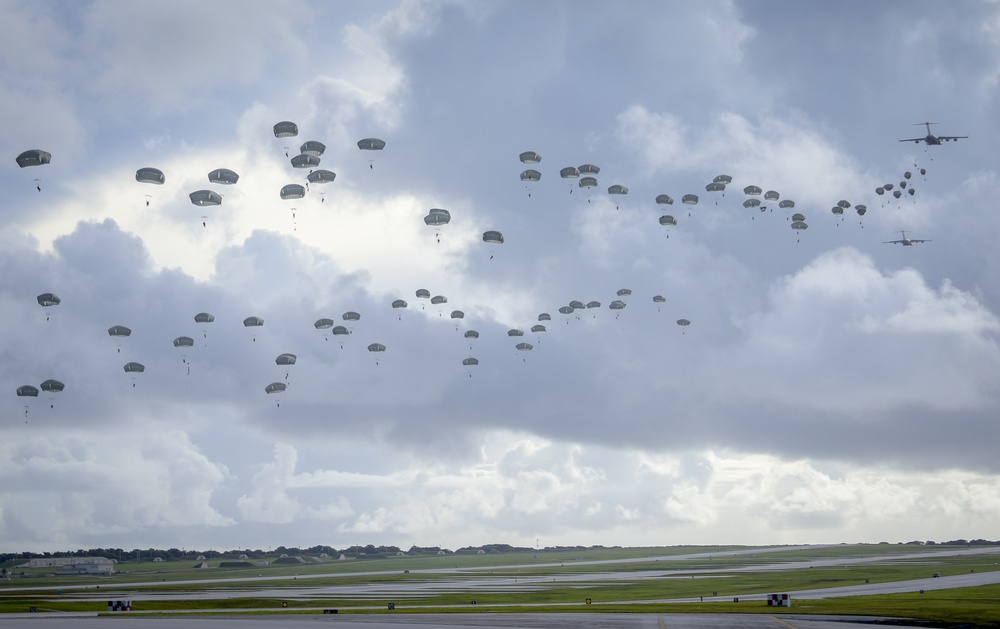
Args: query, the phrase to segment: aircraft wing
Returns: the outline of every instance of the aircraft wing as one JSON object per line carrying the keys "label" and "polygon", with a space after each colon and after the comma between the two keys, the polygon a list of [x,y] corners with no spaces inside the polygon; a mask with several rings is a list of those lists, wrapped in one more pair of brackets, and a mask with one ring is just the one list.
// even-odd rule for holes
{"label": "aircraft wing", "polygon": [[930,242],[930,240],[916,239],[911,239],[910,242],[913,243],[921,243]]}
{"label": "aircraft wing", "polygon": [[921,138],[902,139],[898,141],[901,142],[917,142],[917,143],[925,141],[925,138],[921,137]]}
{"label": "aircraft wing", "polygon": [[965,139],[969,137],[967,136],[938,136],[938,139],[942,141],[956,141],[959,139]]}
{"label": "aircraft wing", "polygon": [[900,244],[904,242],[903,240],[895,240],[891,241],[883,241],[883,244]]}

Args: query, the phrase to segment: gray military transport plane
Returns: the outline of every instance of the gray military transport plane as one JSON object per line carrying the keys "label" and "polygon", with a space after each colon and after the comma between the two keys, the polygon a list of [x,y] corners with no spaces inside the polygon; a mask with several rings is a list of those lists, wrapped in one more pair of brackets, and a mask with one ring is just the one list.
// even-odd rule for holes
{"label": "gray military transport plane", "polygon": [[968,135],[958,136],[935,136],[930,129],[930,125],[938,123],[928,122],[922,123],[915,123],[915,126],[926,125],[927,133],[926,137],[904,139],[898,140],[901,142],[913,142],[918,143],[923,142],[927,145],[940,145],[944,142],[955,141],[968,138]]}
{"label": "gray military transport plane", "polygon": [[897,240],[889,241],[884,241],[883,244],[901,244],[904,246],[911,246],[914,244],[919,243],[930,242],[930,240],[916,239],[908,239],[905,235],[905,231],[901,231],[902,238]]}

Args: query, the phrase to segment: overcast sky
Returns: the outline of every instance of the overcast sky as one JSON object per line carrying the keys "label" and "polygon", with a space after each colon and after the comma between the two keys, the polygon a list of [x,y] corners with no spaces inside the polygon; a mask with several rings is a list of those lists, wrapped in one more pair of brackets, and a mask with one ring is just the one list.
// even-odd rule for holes
{"label": "overcast sky", "polygon": [[[1000,6],[992,2],[460,2],[20,2],[0,1],[0,113],[3,117],[0,218],[0,414],[0,544],[5,551],[108,547],[263,548],[281,545],[628,545],[825,543],[996,538],[1000,523],[1000,217],[996,204]],[[305,199],[281,200],[279,190],[309,174],[289,163],[307,139],[327,145],[319,167],[337,173],[335,182],[311,185]],[[743,208],[748,184],[777,192],[796,207]],[[600,166],[597,188],[585,189],[558,171],[588,163]],[[936,134],[970,136],[940,147],[897,141],[926,135],[925,120]],[[14,391],[53,378],[66,384],[63,392],[20,398]],[[49,165],[18,168],[16,155],[36,147],[52,153]],[[220,207],[196,207],[187,195],[205,188],[223,195]],[[447,208],[453,219],[439,230],[423,223],[429,208]],[[240,174],[235,186],[212,185],[206,174],[221,167]],[[313,326],[322,317],[348,326],[352,334],[334,336]],[[141,167],[162,169],[164,186],[136,182]],[[915,193],[876,195],[878,186],[904,181]],[[298,137],[275,138],[274,123],[296,121]],[[719,173],[733,178],[724,193],[704,190]],[[360,151],[358,139],[383,138],[384,151]],[[438,306],[416,297],[417,288],[448,299]],[[602,306],[559,314],[574,299]],[[44,309],[35,297],[50,291],[62,300]],[[793,212],[804,213],[807,231],[791,230]],[[504,244],[482,242],[486,230],[502,231]],[[132,328],[128,339],[107,334],[113,324]],[[290,368],[274,363],[284,351],[298,356]],[[926,243],[900,247],[899,230]],[[538,165],[519,162],[524,150],[541,154]],[[543,173],[539,182],[519,179],[526,167]],[[174,348],[178,335],[194,338],[194,347]],[[125,373],[129,360],[145,364],[144,373]],[[530,332],[544,312],[546,332]]]}

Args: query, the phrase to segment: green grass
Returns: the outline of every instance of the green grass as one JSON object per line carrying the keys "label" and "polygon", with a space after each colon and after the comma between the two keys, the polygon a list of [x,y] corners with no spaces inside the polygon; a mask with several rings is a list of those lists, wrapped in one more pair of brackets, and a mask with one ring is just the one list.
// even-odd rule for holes
{"label": "green grass", "polygon": [[[193,569],[194,561],[186,559],[159,563],[119,564],[116,568],[129,571],[105,577],[54,577],[49,569],[26,570],[23,578],[0,582],[0,613],[23,612],[33,605],[39,610],[106,612],[106,601],[80,601],[106,593],[107,599],[132,598],[135,613],[180,610],[264,610],[303,612],[308,608],[337,608],[343,613],[380,613],[394,596],[397,609],[409,612],[484,611],[710,612],[843,614],[914,618],[943,625],[964,624],[979,627],[1000,627],[1000,585],[905,594],[794,601],[791,610],[767,607],[761,601],[688,603],[669,603],[665,600],[713,596],[726,597],[925,578],[938,571],[942,576],[1000,570],[1000,555],[942,556],[918,559],[899,557],[870,564],[776,570],[755,569],[767,564],[896,555],[906,553],[944,551],[955,548],[894,545],[845,545],[734,556],[716,554],[738,547],[607,548],[476,555],[410,556],[365,560],[328,560],[323,563],[260,566],[227,569],[218,567],[221,560],[210,561],[208,570]],[[458,592],[426,592],[414,587],[410,596],[386,594],[385,599],[369,597],[341,597],[289,598],[284,608],[280,599],[256,597],[252,590],[363,584],[396,584],[400,586],[446,579]],[[556,580],[510,591],[502,588],[461,590],[461,579],[495,578],[507,585],[511,578],[552,577]],[[238,590],[237,598],[168,601],[142,600],[145,592],[213,592]],[[591,581],[559,582],[558,576],[581,573],[598,575]],[[712,558],[674,560],[652,559],[700,552],[713,553]],[[253,583],[222,583],[218,579],[262,576],[275,578]],[[584,565],[577,560],[649,559],[630,563]],[[663,572],[664,577],[627,579],[627,574],[639,571]],[[675,572],[699,571],[696,578],[676,578]],[[601,573],[625,575],[625,579],[602,579]],[[54,594],[55,587],[65,587],[63,595]],[[281,579],[297,575],[317,578]],[[198,580],[195,584],[176,583],[182,580]],[[33,588],[28,592],[9,590],[15,588]],[[139,581],[152,583],[147,586],[131,585]],[[456,567],[473,572],[452,572]],[[86,590],[68,587],[86,585]]]}

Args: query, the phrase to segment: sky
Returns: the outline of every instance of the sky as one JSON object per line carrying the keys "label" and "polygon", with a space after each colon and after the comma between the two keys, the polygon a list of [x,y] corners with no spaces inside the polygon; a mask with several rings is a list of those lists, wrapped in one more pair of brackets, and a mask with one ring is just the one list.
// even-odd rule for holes
{"label": "sky", "polygon": [[[498,542],[523,546],[828,543],[995,538],[1000,522],[1000,216],[996,209],[1000,4],[993,2],[662,2],[401,0],[364,2],[2,2],[0,6],[0,115],[8,121],[0,138],[0,381],[0,550],[50,551],[92,547],[222,549],[361,544],[457,548]],[[337,174],[296,201],[279,198],[284,184],[305,184],[308,172],[289,163],[309,139],[326,144],[319,167]],[[796,204],[744,208],[750,184]],[[562,167],[598,165],[594,189],[558,175]],[[898,140],[926,136],[925,120],[936,134],[970,136],[938,147]],[[15,390],[51,379],[65,383],[64,391],[23,398]],[[30,148],[51,152],[50,164],[20,168],[14,158]],[[202,189],[223,195],[219,207],[195,207],[188,195]],[[449,210],[451,222],[436,229],[423,221],[431,207]],[[240,174],[234,186],[208,182],[217,167]],[[162,169],[164,185],[137,182],[142,167]],[[372,136],[386,141],[383,151],[359,151],[357,141]],[[275,138],[273,124],[295,121],[297,137]],[[349,327],[347,336],[314,327],[321,317]],[[723,193],[704,189],[720,173],[733,178]],[[573,299],[602,305],[560,314]],[[49,291],[62,303],[42,308],[35,297]],[[448,299],[441,305],[415,296],[418,288]],[[488,230],[503,232],[502,245],[482,241]],[[791,229],[794,212],[804,214],[807,230]],[[129,338],[108,335],[114,324],[131,328]],[[519,161],[526,150],[542,156],[536,165]],[[275,364],[286,351],[298,357],[293,366]],[[904,231],[917,245],[888,244]],[[541,172],[539,181],[520,180],[528,167]]]}

